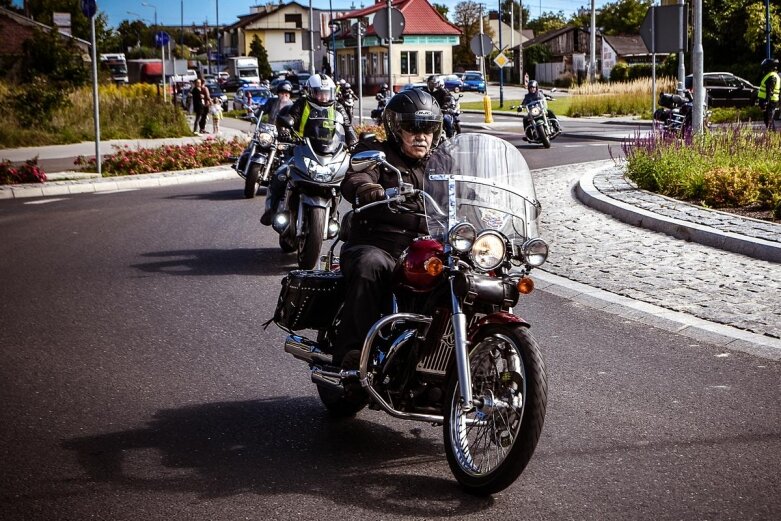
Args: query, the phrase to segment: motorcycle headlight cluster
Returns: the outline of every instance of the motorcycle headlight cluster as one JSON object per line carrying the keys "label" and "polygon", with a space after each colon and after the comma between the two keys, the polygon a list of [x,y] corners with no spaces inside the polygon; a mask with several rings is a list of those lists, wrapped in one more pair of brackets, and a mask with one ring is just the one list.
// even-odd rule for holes
{"label": "motorcycle headlight cluster", "polygon": [[334,172],[326,165],[321,165],[316,161],[306,158],[305,162],[307,163],[308,174],[314,181],[321,182],[330,182],[334,176]]}
{"label": "motorcycle headlight cluster", "polygon": [[539,106],[535,106],[530,109],[530,115],[534,117],[541,115],[541,109]]}
{"label": "motorcycle headlight cluster", "polygon": [[272,145],[274,141],[274,137],[269,133],[265,132],[261,132],[257,134],[257,139],[258,145],[264,148],[268,148]]}
{"label": "motorcycle headlight cluster", "polygon": [[448,242],[455,251],[459,253],[467,253],[472,247],[476,238],[476,230],[470,223],[460,223],[452,228],[449,234]]}
{"label": "motorcycle headlight cluster", "polygon": [[470,253],[470,256],[477,267],[485,271],[489,271],[498,267],[504,263],[506,254],[506,241],[499,233],[492,231],[486,231],[479,235],[475,241]]}
{"label": "motorcycle headlight cluster", "polygon": [[543,239],[535,238],[527,241],[521,246],[521,255],[523,256],[523,260],[529,265],[533,267],[539,267],[546,261],[548,254],[548,246]]}

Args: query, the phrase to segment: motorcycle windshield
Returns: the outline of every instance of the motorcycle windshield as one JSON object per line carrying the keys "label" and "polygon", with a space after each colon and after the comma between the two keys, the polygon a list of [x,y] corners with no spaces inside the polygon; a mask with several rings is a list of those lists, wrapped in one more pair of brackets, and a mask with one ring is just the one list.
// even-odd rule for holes
{"label": "motorcycle windshield", "polygon": [[314,117],[310,115],[305,125],[303,137],[307,139],[316,153],[322,155],[329,155],[338,152],[345,142],[345,133],[344,126],[339,117],[332,119],[325,117]]}
{"label": "motorcycle windshield", "polygon": [[517,256],[520,246],[528,239],[539,237],[539,225],[540,205],[537,199],[530,170],[520,151],[508,142],[496,137],[480,133],[462,133],[436,148],[427,164],[423,190],[432,198],[425,197],[425,211],[429,234],[445,244],[448,233],[457,223],[468,222],[473,225],[478,233],[487,230],[497,230],[511,241],[513,256]]}

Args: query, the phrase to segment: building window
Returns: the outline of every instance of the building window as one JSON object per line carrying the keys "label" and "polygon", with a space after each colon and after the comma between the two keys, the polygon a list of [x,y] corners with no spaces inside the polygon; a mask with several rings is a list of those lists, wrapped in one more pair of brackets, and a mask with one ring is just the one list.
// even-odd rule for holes
{"label": "building window", "polygon": [[302,16],[299,12],[299,14],[286,14],[285,17],[285,23],[295,23],[296,28],[302,28]]}
{"label": "building window", "polygon": [[285,43],[295,43],[296,39],[295,38],[295,33],[293,32],[285,32],[284,35],[284,39]]}
{"label": "building window", "polygon": [[[401,51],[401,75],[418,75],[417,64],[417,51]],[[427,60],[428,58],[428,53],[427,54]]]}
{"label": "building window", "polygon": [[426,74],[442,74],[442,51],[428,51],[425,53],[426,63]]}

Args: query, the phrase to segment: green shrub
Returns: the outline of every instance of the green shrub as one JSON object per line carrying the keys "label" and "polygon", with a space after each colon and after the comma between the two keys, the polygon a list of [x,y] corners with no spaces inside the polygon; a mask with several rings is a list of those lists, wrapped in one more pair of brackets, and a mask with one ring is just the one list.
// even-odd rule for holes
{"label": "green shrub", "polygon": [[612,69],[610,73],[610,82],[622,82],[628,80],[628,72],[629,66],[625,63],[619,61]]}

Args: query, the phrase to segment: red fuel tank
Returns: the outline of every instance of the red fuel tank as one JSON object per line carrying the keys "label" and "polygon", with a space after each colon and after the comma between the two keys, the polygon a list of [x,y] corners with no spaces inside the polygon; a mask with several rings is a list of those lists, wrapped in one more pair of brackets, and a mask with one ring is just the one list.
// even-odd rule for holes
{"label": "red fuel tank", "polygon": [[429,237],[422,237],[414,240],[410,246],[402,256],[399,263],[399,282],[414,291],[427,291],[432,289],[438,281],[442,270],[432,269],[431,263],[437,263],[442,266],[444,254],[443,244]]}

